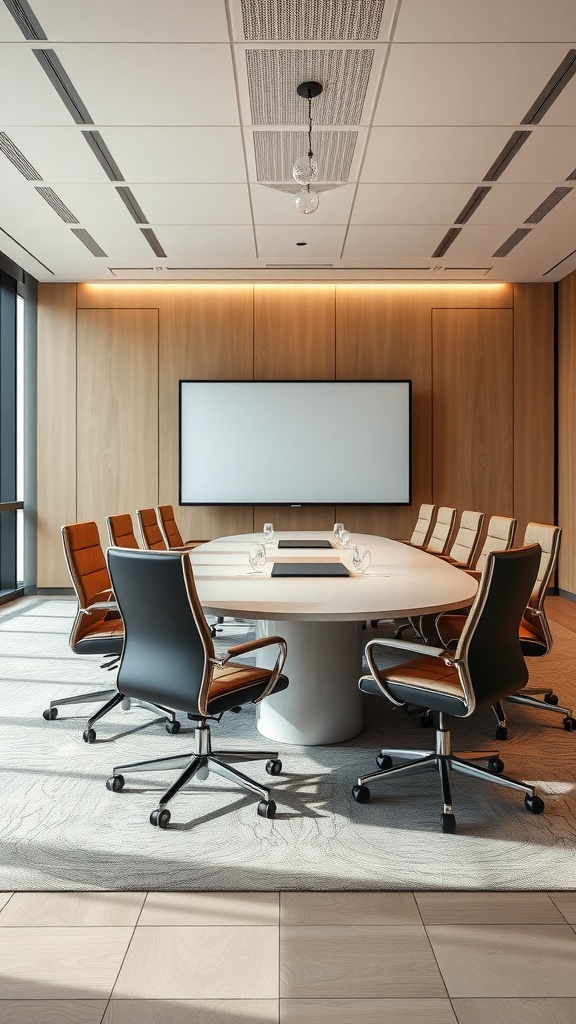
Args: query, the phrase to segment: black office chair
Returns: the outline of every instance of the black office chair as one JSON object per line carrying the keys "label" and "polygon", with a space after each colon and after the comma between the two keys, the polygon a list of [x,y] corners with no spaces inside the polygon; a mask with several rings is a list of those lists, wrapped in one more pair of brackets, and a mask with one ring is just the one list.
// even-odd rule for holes
{"label": "black office chair", "polygon": [[[162,703],[184,712],[196,723],[194,750],[188,754],[116,766],[106,788],[118,792],[125,787],[124,773],[182,769],[177,779],[162,796],[149,818],[153,825],[166,829],[171,816],[166,804],[192,779],[204,780],[212,772],[259,796],[258,814],[271,819],[277,807],[267,788],[255,782],[226,762],[265,759],[268,773],[275,776],[282,768],[276,752],[250,751],[212,751],[209,720],[219,721],[223,713],[246,703],[257,703],[273,691],[284,689],[288,684],[287,678],[281,674],[286,655],[286,642],[280,637],[264,638],[232,647],[224,657],[216,657],[212,637],[198,598],[190,559],[183,553],[110,548],[107,553],[109,569],[116,597],[125,625],[125,640],[118,676],[118,687],[129,696]],[[278,656],[273,669],[242,665],[231,659],[271,646],[278,646]]]}
{"label": "black office chair", "polygon": [[[456,823],[452,808],[449,774],[451,769],[470,776],[525,792],[525,807],[535,815],[544,811],[544,803],[531,786],[500,774],[505,768],[496,751],[475,752],[460,756],[452,752],[450,735],[444,716],[468,717],[477,709],[488,707],[521,689],[529,679],[517,632],[539,568],[541,550],[538,543],[522,548],[488,554],[476,597],[466,620],[455,651],[400,640],[374,639],[367,643],[366,655],[371,674],[360,679],[359,686],[366,693],[386,697],[394,706],[416,706],[437,714],[435,750],[382,749],[377,759],[380,771],[361,776],[353,790],[353,797],[362,804],[371,798],[367,782],[384,780],[397,775],[413,775],[432,768],[439,773],[443,797],[442,832],[455,832]],[[410,662],[379,669],[375,659],[377,648],[392,648],[416,655]],[[487,760],[488,768],[475,764],[480,760]]]}

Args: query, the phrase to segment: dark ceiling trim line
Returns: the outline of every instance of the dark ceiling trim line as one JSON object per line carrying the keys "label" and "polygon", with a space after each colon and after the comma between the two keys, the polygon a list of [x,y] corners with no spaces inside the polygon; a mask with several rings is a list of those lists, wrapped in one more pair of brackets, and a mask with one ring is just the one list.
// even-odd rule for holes
{"label": "dark ceiling trim line", "polygon": [[94,256],[109,258],[104,251],[98,244],[91,234],[85,228],[72,228],[71,231]]}
{"label": "dark ceiling trim line", "polygon": [[550,273],[558,267],[564,262],[566,261],[576,254],[576,248],[546,271],[544,272],[543,277]]}
{"label": "dark ceiling trim line", "polygon": [[55,52],[51,49],[33,49],[32,51],[70,113],[77,124],[94,124],[93,120]]}
{"label": "dark ceiling trim line", "polygon": [[102,139],[100,132],[93,130],[89,130],[80,132],[103,168],[108,177],[112,181],[124,181],[125,179],[121,172],[110,151]]}
{"label": "dark ceiling trim line", "polygon": [[35,186],[35,189],[57,214],[61,219],[67,223],[79,223],[78,219],[60,198],[52,188]]}
{"label": "dark ceiling trim line", "polygon": [[514,248],[531,232],[532,228],[519,228],[513,232],[505,242],[493,253],[493,257],[505,257]]}
{"label": "dark ceiling trim line", "polygon": [[538,223],[546,217],[573,189],[572,185],[569,187],[565,186],[554,189],[546,198],[532,213],[523,223],[530,224]]}
{"label": "dark ceiling trim line", "polygon": [[54,276],[55,272],[53,271],[29,250],[24,246],[18,240],[8,233],[5,229],[0,227],[0,231],[33,259],[49,273]]}
{"label": "dark ceiling trim line", "polygon": [[572,78],[576,72],[576,49],[570,49],[561,63],[521,122],[523,124],[538,124]]}
{"label": "dark ceiling trim line", "polygon": [[149,222],[137,201],[131,189],[127,186],[116,186],[116,190],[118,194],[134,220],[138,224],[148,224]]}
{"label": "dark ceiling trim line", "polygon": [[157,257],[166,257],[167,255],[159,241],[154,231],[150,228],[141,228],[141,232]]}
{"label": "dark ceiling trim line", "polygon": [[494,181],[498,179],[522,146],[531,135],[531,131],[515,131],[507,142],[498,156],[489,169],[483,180],[486,181]]}
{"label": "dark ceiling trim line", "polygon": [[455,220],[455,224],[463,224],[467,222],[491,190],[491,186],[484,186],[476,188],[472,195],[458,216]]}
{"label": "dark ceiling trim line", "polygon": [[20,29],[25,38],[29,40],[46,40],[47,37],[39,21],[27,1],[28,0],[4,0],[4,4]]}
{"label": "dark ceiling trim line", "polygon": [[27,180],[34,181],[41,181],[43,180],[37,171],[13,142],[6,133],[0,131],[0,150],[7,158]]}
{"label": "dark ceiling trim line", "polygon": [[575,169],[567,176],[566,180],[575,180],[576,178],[576,169]]}
{"label": "dark ceiling trim line", "polygon": [[431,258],[438,258],[444,255],[456,239],[462,229],[459,227],[454,227],[449,229],[442,240],[439,245],[433,253]]}

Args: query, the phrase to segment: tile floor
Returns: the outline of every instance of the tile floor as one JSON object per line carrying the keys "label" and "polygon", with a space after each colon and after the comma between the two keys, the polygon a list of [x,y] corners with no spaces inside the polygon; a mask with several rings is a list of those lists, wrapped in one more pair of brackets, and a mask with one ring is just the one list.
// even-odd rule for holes
{"label": "tile floor", "polygon": [[0,893],[0,1024],[309,1024],[543,1024],[576,1024],[576,893],[408,892],[332,893]]}

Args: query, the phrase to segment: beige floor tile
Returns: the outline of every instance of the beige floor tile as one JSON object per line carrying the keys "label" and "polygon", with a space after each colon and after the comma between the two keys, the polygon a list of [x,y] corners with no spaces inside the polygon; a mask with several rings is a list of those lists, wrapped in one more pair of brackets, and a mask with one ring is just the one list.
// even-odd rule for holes
{"label": "beige floor tile", "polygon": [[576,924],[576,892],[567,892],[550,892],[549,896],[560,911],[565,919],[571,924]]}
{"label": "beige floor tile", "polygon": [[281,999],[280,1004],[280,1024],[332,1024],[383,1024],[388,1021],[392,1024],[457,1024],[449,999],[368,999]]}
{"label": "beige floor tile", "polygon": [[322,998],[445,997],[446,993],[423,926],[399,926],[392,927],[328,926],[281,927],[280,984],[282,998]]}
{"label": "beige floor tile", "polygon": [[8,1000],[0,1003],[0,1024],[100,1024],[106,1005],[106,1000],[47,1000],[43,1001],[23,1000]]}
{"label": "beige floor tile", "polygon": [[0,913],[0,926],[72,926],[132,926],[136,924],[146,893],[106,892],[16,892],[10,902]]}
{"label": "beige floor tile", "polygon": [[417,903],[425,925],[476,924],[564,924],[562,916],[548,895],[542,892],[424,892],[415,894]]}
{"label": "beige floor tile", "polygon": [[114,999],[273,999],[278,997],[278,928],[249,926],[187,927],[137,927],[113,994]]}
{"label": "beige floor tile", "polygon": [[302,926],[307,925],[401,925],[420,924],[421,920],[412,892],[293,892],[280,894],[280,920],[282,925]]}
{"label": "beige floor tile", "polygon": [[97,999],[109,996],[133,932],[132,928],[72,928],[68,927],[16,928],[0,928],[0,999]]}
{"label": "beige floor tile", "polygon": [[279,898],[277,893],[251,893],[217,892],[213,893],[197,892],[157,892],[148,894],[139,921],[139,925],[148,926],[181,925],[278,926],[279,918]]}
{"label": "beige floor tile", "polygon": [[111,1000],[102,1024],[278,1024],[278,1000],[169,1000]]}
{"label": "beige floor tile", "polygon": [[0,910],[7,904],[13,894],[10,892],[0,892]]}
{"label": "beige floor tile", "polygon": [[428,926],[427,931],[450,997],[481,997],[489,994],[495,997],[555,996],[576,996],[576,935],[568,925],[506,925],[474,926]]}
{"label": "beige floor tile", "polygon": [[506,999],[485,998],[481,999],[457,999],[452,1002],[459,1024],[545,1024],[574,1024],[576,1020],[576,999],[562,998],[512,998]]}

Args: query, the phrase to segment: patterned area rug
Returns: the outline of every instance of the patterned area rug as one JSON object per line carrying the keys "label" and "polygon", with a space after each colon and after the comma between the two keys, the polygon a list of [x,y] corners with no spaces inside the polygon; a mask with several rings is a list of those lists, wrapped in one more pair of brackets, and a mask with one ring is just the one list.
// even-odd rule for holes
{"label": "patterned area rug", "polygon": [[[213,776],[184,790],[171,805],[172,821],[166,832],[151,827],[147,817],[171,779],[169,773],[131,776],[121,794],[109,793],[104,784],[114,765],[190,750],[191,724],[183,717],[181,733],[170,737],[145,709],[117,710],[99,722],[97,743],[87,746],[81,738],[85,720],[94,705],[62,709],[56,722],[45,722],[41,713],[55,697],[108,686],[111,678],[94,659],[74,656],[66,646],[75,602],[50,598],[27,600],[0,613],[0,657],[3,679],[1,761],[4,798],[0,827],[1,889],[10,890],[126,889],[131,890],[281,890],[460,889],[511,890],[576,888],[576,792],[575,788],[576,734],[564,731],[561,716],[508,705],[509,741],[499,744],[507,774],[535,783],[546,804],[546,813],[535,817],[524,809],[522,795],[457,775],[452,782],[458,833],[443,835],[439,828],[441,807],[438,780],[434,773],[373,787],[368,805],[355,804],[349,793],[359,773],[371,771],[380,745],[429,746],[434,734],[378,698],[366,698],[364,731],[357,738],[331,747],[284,747],[280,752],[284,767],[281,776],[271,779],[258,762],[247,765],[248,773],[271,785],[279,809],[273,821],[257,817],[254,799]],[[531,683],[549,682],[568,706],[576,704],[574,676],[575,634],[554,625],[555,646],[549,657],[530,661]],[[214,747],[268,747],[272,744],[257,733],[252,708],[228,715],[213,730]],[[494,717],[489,711],[454,724],[455,749],[494,747]],[[250,623],[235,623],[217,638],[220,647],[252,636]]]}

